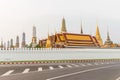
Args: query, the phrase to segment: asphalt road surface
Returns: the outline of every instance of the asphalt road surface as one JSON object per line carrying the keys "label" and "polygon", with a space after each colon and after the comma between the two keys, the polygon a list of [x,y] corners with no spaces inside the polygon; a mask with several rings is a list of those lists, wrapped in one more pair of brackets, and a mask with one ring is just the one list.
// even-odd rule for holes
{"label": "asphalt road surface", "polygon": [[0,80],[120,80],[120,63],[118,62],[96,62],[92,63],[82,63],[60,64],[45,64],[29,65],[0,65]]}

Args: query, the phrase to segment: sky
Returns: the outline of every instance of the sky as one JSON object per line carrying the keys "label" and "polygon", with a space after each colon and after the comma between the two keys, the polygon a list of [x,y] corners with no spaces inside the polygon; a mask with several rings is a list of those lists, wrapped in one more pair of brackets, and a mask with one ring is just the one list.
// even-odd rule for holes
{"label": "sky", "polygon": [[32,29],[33,25],[35,25],[37,30],[37,40],[42,39],[47,37],[49,31],[49,34],[54,34],[55,30],[58,32],[60,32],[62,18],[64,17],[66,21],[66,25],[67,29],[68,32],[79,33],[80,33],[80,27],[82,22],[84,34],[88,34],[95,35],[96,27],[97,23],[98,24],[103,41],[107,40],[106,39],[107,30],[109,30],[110,35],[111,39],[114,43],[120,43],[120,35],[119,37],[120,31],[120,4],[119,6],[120,1],[118,0],[0,0],[0,38],[5,42],[6,42],[12,38],[14,39],[14,43],[15,43],[17,34],[20,38],[20,42],[22,39],[22,33],[25,32],[26,34],[26,40],[28,44],[31,42],[32,34]]}

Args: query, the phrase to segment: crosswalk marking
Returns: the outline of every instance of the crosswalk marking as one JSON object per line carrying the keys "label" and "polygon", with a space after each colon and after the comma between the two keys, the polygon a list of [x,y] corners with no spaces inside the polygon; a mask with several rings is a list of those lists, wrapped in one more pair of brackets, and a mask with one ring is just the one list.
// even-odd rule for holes
{"label": "crosswalk marking", "polygon": [[73,66],[67,65],[66,66],[70,68]]}
{"label": "crosswalk marking", "polygon": [[64,68],[64,67],[60,65],[61,66],[57,66],[60,68]]}
{"label": "crosswalk marking", "polygon": [[31,69],[27,68],[21,73],[28,73],[30,70]]}
{"label": "crosswalk marking", "polygon": [[39,66],[38,71],[42,71],[43,70],[41,66],[40,68]]}
{"label": "crosswalk marking", "polygon": [[7,72],[0,76],[6,76],[11,74],[14,70],[11,70]]}
{"label": "crosswalk marking", "polygon": [[55,68],[51,66],[50,67],[49,65],[49,69],[52,70]]}
{"label": "crosswalk marking", "polygon": [[76,67],[79,67],[79,65],[74,64],[70,64]]}

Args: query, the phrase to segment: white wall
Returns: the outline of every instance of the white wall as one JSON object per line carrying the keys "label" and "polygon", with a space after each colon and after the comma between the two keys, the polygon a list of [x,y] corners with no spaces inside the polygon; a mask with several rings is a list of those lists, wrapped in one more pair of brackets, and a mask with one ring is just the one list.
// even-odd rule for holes
{"label": "white wall", "polygon": [[120,58],[120,49],[47,49],[33,50],[29,50],[25,49],[25,50],[20,49],[18,50],[0,50],[0,61],[16,61],[31,60],[66,60],[73,59],[71,60],[78,59],[107,59]]}

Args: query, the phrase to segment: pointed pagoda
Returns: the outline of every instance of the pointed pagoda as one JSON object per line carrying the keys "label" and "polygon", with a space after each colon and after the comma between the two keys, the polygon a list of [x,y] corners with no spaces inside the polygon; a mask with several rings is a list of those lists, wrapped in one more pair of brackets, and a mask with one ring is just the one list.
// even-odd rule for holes
{"label": "pointed pagoda", "polygon": [[107,33],[107,38],[104,44],[106,48],[107,47],[112,47],[113,43],[110,38],[109,34],[109,30]]}
{"label": "pointed pagoda", "polygon": [[65,20],[63,17],[62,22],[61,33],[67,32]]}
{"label": "pointed pagoda", "polygon": [[103,44],[103,42],[100,34],[98,24],[96,30],[96,35],[95,36],[100,46],[104,45]]}

